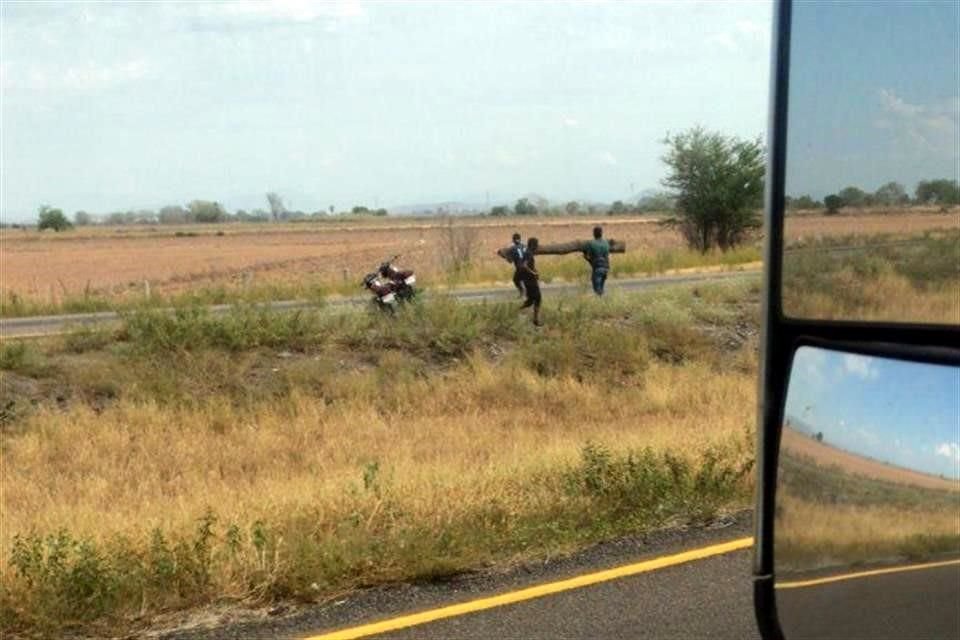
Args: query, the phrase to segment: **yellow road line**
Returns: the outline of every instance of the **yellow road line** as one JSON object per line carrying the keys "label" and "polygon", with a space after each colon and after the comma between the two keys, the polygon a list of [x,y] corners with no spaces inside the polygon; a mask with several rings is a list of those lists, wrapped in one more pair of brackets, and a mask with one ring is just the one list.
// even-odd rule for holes
{"label": "yellow road line", "polygon": [[547,583],[490,597],[482,598],[458,604],[398,617],[378,622],[309,637],[305,640],[349,640],[389,632],[430,622],[520,602],[566,591],[690,562],[749,548],[753,545],[753,537],[747,537],[667,556],[657,558],[555,582]]}
{"label": "yellow road line", "polygon": [[783,589],[800,588],[872,576],[887,574],[920,570],[960,564],[960,559],[913,565],[900,566],[825,577],[816,579],[780,583],[776,583],[775,589]]}

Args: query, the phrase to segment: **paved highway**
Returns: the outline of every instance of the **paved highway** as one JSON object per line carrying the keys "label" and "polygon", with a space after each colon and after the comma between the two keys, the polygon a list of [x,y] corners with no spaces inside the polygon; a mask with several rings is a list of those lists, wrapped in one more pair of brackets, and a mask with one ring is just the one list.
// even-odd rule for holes
{"label": "paved highway", "polygon": [[808,580],[781,583],[777,590],[778,614],[786,638],[815,638],[821,640],[861,638],[898,640],[903,639],[960,639],[960,560],[949,561],[865,571],[854,571]]}
{"label": "paved highway", "polygon": [[[112,311],[82,314],[71,314],[0,319],[0,339],[23,338],[65,333],[77,327],[108,326],[119,321],[119,314]],[[620,290],[633,291],[676,284],[723,280],[734,278],[758,277],[761,271],[754,269],[734,271],[661,276],[645,278],[610,280],[606,288],[611,291]],[[453,290],[452,295],[458,299],[467,302],[500,301],[514,299],[517,294],[513,287],[489,287],[483,288]],[[327,308],[350,308],[370,303],[370,295],[359,295],[343,298],[330,299],[326,304]],[[542,288],[546,294],[569,293],[588,289],[586,283],[545,284]],[[315,304],[304,301],[291,300],[268,303],[269,307],[278,311],[311,308]],[[230,310],[231,305],[213,305],[208,308],[214,313],[224,313]]]}
{"label": "paved highway", "polygon": [[472,639],[507,638],[541,639],[570,638],[640,639],[645,638],[726,638],[744,640],[759,637],[752,615],[752,591],[749,567],[751,551],[742,550],[652,572],[619,579],[484,611],[445,619],[372,637],[398,639]]}

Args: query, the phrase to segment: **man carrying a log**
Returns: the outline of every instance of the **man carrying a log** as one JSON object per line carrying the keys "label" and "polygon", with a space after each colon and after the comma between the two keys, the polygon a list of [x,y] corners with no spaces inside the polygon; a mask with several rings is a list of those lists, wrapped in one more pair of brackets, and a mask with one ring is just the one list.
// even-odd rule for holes
{"label": "man carrying a log", "polygon": [[521,297],[524,295],[523,279],[521,269],[526,249],[521,240],[521,235],[515,232],[512,237],[513,246],[511,247],[510,260],[513,264],[515,268],[513,279],[513,283],[519,292]]}
{"label": "man carrying a log", "polygon": [[591,280],[594,292],[598,295],[603,295],[605,282],[610,268],[610,244],[607,240],[603,238],[603,231],[601,226],[596,226],[593,230],[593,240],[589,241],[586,246],[584,252],[584,257],[590,264],[592,269]]}
{"label": "man carrying a log", "polygon": [[541,326],[539,315],[542,299],[538,281],[539,277],[535,264],[535,257],[538,247],[538,239],[532,236],[529,240],[520,265],[518,269],[526,294],[526,300],[520,309],[533,308],[533,322],[535,326]]}
{"label": "man carrying a log", "polygon": [[525,294],[523,285],[524,281],[522,267],[524,257],[527,251],[521,240],[521,235],[515,232],[512,237],[512,243],[509,247],[497,250],[497,255],[513,265],[515,269],[513,277],[513,282],[521,297]]}

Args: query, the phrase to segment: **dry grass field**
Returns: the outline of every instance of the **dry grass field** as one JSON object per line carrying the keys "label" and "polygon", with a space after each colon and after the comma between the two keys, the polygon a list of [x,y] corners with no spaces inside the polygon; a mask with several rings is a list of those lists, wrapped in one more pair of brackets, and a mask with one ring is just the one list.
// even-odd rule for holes
{"label": "dry grass field", "polygon": [[907,560],[921,560],[945,553],[960,554],[960,481],[946,479],[891,466],[819,443],[808,436],[785,427],[781,443],[780,476],[777,493],[776,544],[777,572],[781,576],[829,567]]}
{"label": "dry grass field", "polygon": [[0,624],[7,629],[55,636],[73,627],[99,635],[144,628],[155,615],[214,602],[261,603],[285,599],[320,600],[359,586],[412,578],[428,579],[479,566],[549,556],[612,537],[672,524],[708,522],[718,514],[750,503],[758,287],[755,283],[723,283],[596,299],[577,295],[549,302],[543,312],[548,326],[539,331],[511,305],[465,305],[443,300],[425,302],[388,321],[376,314],[274,314],[247,309],[226,317],[139,312],[115,334],[79,333],[46,342],[0,346],[4,443],[0,456],[4,526],[0,532]]}
{"label": "dry grass field", "polygon": [[[10,229],[0,230],[0,290],[7,315],[13,299],[51,308],[82,296],[118,301],[143,298],[145,281],[149,281],[151,295],[168,297],[209,288],[231,291],[260,287],[262,296],[302,294],[313,289],[352,291],[362,275],[393,254],[403,254],[402,262],[417,269],[424,283],[449,283],[451,245],[448,226],[441,220],[385,220],[289,224],[116,228],[85,228],[59,235]],[[628,255],[614,257],[614,275],[682,267],[754,261],[760,257],[757,248],[732,256],[700,256],[685,249],[678,232],[657,224],[657,217],[588,219],[581,218],[469,218],[453,220],[459,235],[470,239],[470,268],[456,277],[458,282],[506,282],[511,269],[493,254],[508,243],[513,230],[550,242],[589,237],[593,224],[603,223],[608,237],[626,240]],[[873,212],[854,216],[795,215],[787,220],[787,236],[790,241],[856,234],[903,233],[958,226],[958,215],[913,209],[910,213]],[[582,259],[575,257],[543,259],[546,277],[585,273]]]}
{"label": "dry grass field", "polygon": [[890,482],[937,490],[960,491],[960,482],[947,479],[891,465],[854,454],[818,441],[802,433],[788,427],[784,427],[781,438],[781,447],[791,455],[811,458],[817,465],[826,467],[835,466],[847,473]]}

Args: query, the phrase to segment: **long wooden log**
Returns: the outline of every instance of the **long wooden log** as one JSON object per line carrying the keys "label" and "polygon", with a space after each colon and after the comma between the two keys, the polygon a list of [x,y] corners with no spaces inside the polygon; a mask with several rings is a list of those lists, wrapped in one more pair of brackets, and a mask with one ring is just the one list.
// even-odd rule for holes
{"label": "long wooden log", "polygon": [[[572,253],[580,253],[585,252],[590,241],[582,240],[576,240],[562,243],[542,244],[538,247],[537,255],[560,255]],[[610,253],[625,253],[625,242],[612,239],[610,239]],[[509,255],[512,247],[506,247],[497,251],[498,255],[508,261],[510,260]]]}

